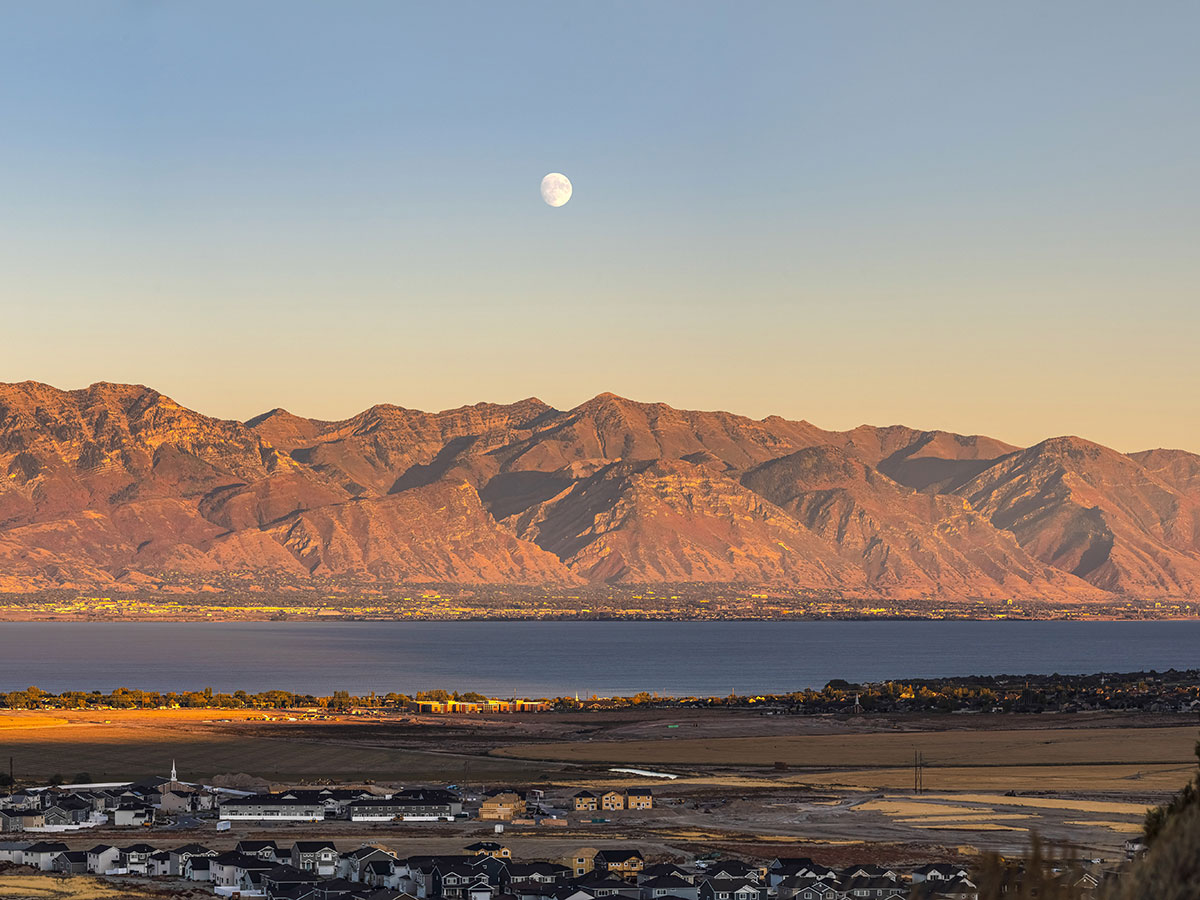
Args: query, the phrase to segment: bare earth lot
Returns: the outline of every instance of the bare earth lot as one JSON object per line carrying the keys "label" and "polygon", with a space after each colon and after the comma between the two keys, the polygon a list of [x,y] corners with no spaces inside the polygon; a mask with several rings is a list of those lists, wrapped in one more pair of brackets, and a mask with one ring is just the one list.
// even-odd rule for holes
{"label": "bare earth lot", "polygon": [[[466,786],[541,786],[560,804],[581,787],[644,785],[653,779],[610,772],[619,766],[668,771],[679,778],[655,781],[656,810],[608,814],[609,822],[593,823],[569,813],[570,828],[509,826],[505,838],[519,857],[555,857],[578,847],[633,840],[652,854],[681,855],[704,848],[767,856],[790,854],[837,860],[952,858],[962,849],[1021,850],[1033,832],[1105,855],[1116,855],[1123,839],[1136,830],[1146,809],[1182,786],[1195,770],[1196,721],[1184,716],[1067,715],[940,717],[766,717],[738,711],[642,709],[556,715],[304,719],[299,712],[263,721],[261,714],[174,710],[26,713],[0,716],[0,755],[13,755],[19,780],[34,781],[86,771],[96,780],[122,780],[167,772],[173,758],[187,781],[242,771],[278,784],[336,781],[406,785],[455,782]],[[218,836],[211,821],[185,831],[154,828],[143,837],[169,845],[195,839],[220,848],[243,837],[334,837],[352,848],[369,839],[408,853],[453,851],[490,830],[473,821],[444,826],[328,824],[259,830],[241,826]],[[131,831],[89,831],[66,839],[73,846],[132,840]],[[924,794],[913,793],[913,750],[924,754]]]}

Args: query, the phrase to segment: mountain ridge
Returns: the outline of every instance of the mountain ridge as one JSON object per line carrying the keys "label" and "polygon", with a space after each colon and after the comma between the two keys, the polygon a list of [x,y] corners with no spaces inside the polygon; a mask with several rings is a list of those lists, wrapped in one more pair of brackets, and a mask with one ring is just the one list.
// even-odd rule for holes
{"label": "mountain ridge", "polygon": [[277,407],[242,422],[205,416],[144,385],[101,382],[70,392],[28,380],[0,387],[0,591],[21,592],[56,588],[157,589],[235,576],[260,584],[310,584],[342,577],[383,585],[405,583],[580,585],[591,583],[743,583],[865,597],[1098,601],[1114,597],[1191,597],[1200,592],[1200,455],[1165,448],[1125,454],[1081,438],[1057,436],[1023,448],[986,436],[871,424],[840,432],[777,416],[755,419],[721,411],[683,410],[602,393],[566,411],[531,397],[510,404],[480,403],[432,413],[379,403],[341,421],[310,419]]}

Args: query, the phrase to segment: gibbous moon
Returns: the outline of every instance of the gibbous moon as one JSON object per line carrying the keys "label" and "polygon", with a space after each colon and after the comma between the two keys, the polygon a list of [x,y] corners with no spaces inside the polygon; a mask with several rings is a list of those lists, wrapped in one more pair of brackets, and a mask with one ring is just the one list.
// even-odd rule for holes
{"label": "gibbous moon", "polygon": [[559,173],[550,173],[543,178],[541,184],[541,195],[546,204],[552,207],[561,207],[569,201],[572,195],[572,185],[567,177]]}

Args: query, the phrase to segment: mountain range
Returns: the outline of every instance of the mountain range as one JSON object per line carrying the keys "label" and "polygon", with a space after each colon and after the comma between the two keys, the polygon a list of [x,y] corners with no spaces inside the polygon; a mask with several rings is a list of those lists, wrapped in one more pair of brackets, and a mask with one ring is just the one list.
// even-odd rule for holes
{"label": "mountain range", "polygon": [[1055,437],[1023,449],[992,438],[892,426],[828,432],[804,421],[685,410],[603,394],[564,412],[533,398],[506,405],[484,403],[434,414],[381,404],[343,421],[310,420],[277,408],[243,423],[207,417],[143,386],[101,383],[72,392],[28,381],[0,387],[0,592],[57,589],[149,590],[235,578],[246,584],[316,585],[340,577],[373,584],[530,584],[564,588],[590,583],[737,583],[869,597],[1075,601],[1200,595],[1200,456],[1176,449],[1125,454],[1076,437]]}

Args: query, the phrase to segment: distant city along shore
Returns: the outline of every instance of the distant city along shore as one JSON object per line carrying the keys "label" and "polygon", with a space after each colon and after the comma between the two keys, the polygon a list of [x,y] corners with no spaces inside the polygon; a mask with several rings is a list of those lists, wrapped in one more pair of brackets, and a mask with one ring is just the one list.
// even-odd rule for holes
{"label": "distant city along shore", "polygon": [[55,694],[33,686],[0,693],[0,711],[96,709],[100,710],[193,709],[265,711],[264,720],[294,713],[304,718],[330,718],[327,714],[390,718],[409,716],[498,716],[638,708],[722,710],[751,710],[776,715],[947,713],[953,714],[1058,713],[1115,711],[1166,714],[1200,714],[1200,669],[1069,675],[1016,674],[856,683],[836,678],[821,688],[783,693],[713,696],[661,695],[644,691],[625,696],[491,697],[475,691],[432,689],[413,694],[339,691],[326,695],[316,695],[282,688],[259,692],[215,692],[210,688],[165,692],[126,688],[64,691]]}

